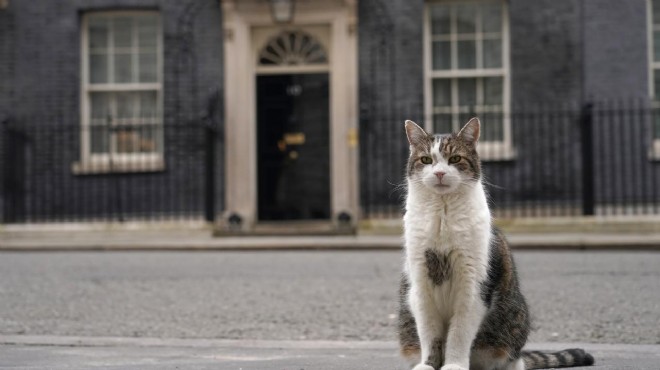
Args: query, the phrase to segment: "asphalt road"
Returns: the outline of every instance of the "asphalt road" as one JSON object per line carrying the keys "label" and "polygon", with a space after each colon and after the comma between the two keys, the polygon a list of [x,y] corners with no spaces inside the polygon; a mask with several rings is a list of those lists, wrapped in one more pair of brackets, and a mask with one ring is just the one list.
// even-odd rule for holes
{"label": "asphalt road", "polygon": [[[401,253],[390,251],[322,251],[274,252],[102,252],[0,253],[0,335],[30,335],[288,340],[394,341],[395,337],[396,294],[401,260]],[[535,319],[536,329],[531,338],[532,342],[566,342],[660,344],[660,253],[646,252],[530,252],[516,251],[515,255],[523,287]]]}

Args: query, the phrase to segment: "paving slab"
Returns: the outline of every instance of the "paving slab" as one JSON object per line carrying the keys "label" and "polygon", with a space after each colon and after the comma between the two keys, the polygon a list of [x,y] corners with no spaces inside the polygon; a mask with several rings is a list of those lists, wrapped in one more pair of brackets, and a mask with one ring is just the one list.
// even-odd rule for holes
{"label": "paving slab", "polygon": [[[295,370],[318,369],[330,370],[359,369],[381,369],[404,370],[408,368],[397,354],[396,342],[346,341],[264,341],[193,339],[124,338],[33,336],[0,336],[0,369],[65,369],[69,370],[86,369],[206,369],[241,370]],[[657,370],[660,363],[660,345],[591,344],[587,343],[534,343],[527,347],[531,349],[550,350],[581,347],[594,355],[597,363],[592,367],[578,367],[573,369],[619,370],[624,369]]]}
{"label": "paving slab", "polygon": [[[402,249],[402,237],[398,235],[360,235],[348,236],[344,235],[306,236],[237,236],[213,237],[210,231],[205,229],[121,230],[87,230],[65,229],[59,231],[17,227],[6,230],[0,230],[0,251],[56,251],[79,250],[297,250],[320,249],[350,250],[369,249]],[[509,233],[507,237],[511,246],[518,249],[580,249],[597,250],[610,249],[641,250],[660,250],[660,233],[612,233],[572,232],[549,232],[547,233]]]}

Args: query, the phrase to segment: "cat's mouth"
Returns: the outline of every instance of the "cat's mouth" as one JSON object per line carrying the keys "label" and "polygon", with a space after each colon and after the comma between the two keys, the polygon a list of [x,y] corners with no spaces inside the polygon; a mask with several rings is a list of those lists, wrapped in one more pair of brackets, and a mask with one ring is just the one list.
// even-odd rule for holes
{"label": "cat's mouth", "polygon": [[434,185],[434,187],[443,189],[451,187],[450,186],[450,185],[439,183],[438,183]]}

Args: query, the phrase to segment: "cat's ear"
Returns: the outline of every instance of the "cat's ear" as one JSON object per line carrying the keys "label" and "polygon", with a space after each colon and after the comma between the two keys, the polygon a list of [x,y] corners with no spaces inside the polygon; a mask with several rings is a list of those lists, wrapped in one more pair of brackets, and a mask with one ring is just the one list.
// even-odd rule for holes
{"label": "cat's ear", "polygon": [[417,146],[423,144],[424,140],[428,138],[428,134],[418,125],[412,121],[406,119],[405,124],[405,128],[408,140],[411,146]]}
{"label": "cat's ear", "polygon": [[475,118],[470,119],[459,132],[457,136],[470,143],[476,145],[479,139],[480,133],[480,121],[477,117],[473,117]]}

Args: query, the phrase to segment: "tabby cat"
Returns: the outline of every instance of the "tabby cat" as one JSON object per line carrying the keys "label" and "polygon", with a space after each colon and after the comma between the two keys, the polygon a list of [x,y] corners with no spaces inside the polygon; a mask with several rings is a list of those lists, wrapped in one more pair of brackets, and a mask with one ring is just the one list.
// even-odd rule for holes
{"label": "tabby cat", "polygon": [[458,133],[431,136],[412,121],[406,121],[405,127],[410,147],[410,154],[407,170],[407,196],[404,220],[405,238],[405,261],[400,290],[399,335],[402,355],[410,361],[414,370],[515,370],[592,365],[594,358],[582,349],[570,349],[553,353],[522,351],[530,331],[530,321],[526,301],[521,293],[511,252],[503,235],[492,226],[486,195],[482,184],[480,160],[476,149],[480,132],[480,121],[474,117]]}

